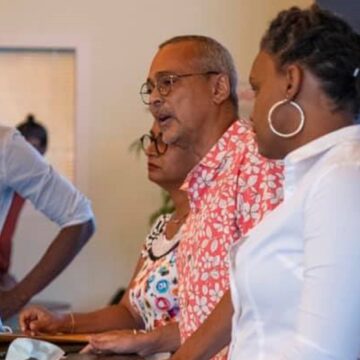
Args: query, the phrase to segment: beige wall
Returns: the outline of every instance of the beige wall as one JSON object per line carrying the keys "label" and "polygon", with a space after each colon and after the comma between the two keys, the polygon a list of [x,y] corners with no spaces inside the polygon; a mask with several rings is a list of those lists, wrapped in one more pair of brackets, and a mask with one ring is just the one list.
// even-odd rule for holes
{"label": "beige wall", "polygon": [[[129,143],[150,128],[151,118],[140,102],[138,93],[140,84],[145,79],[150,61],[161,41],[178,34],[193,33],[210,35],[224,43],[234,55],[242,78],[246,78],[252,60],[257,50],[259,39],[268,22],[279,9],[293,5],[308,5],[311,0],[186,0],[180,1],[166,0],[91,0],[52,1],[46,0],[0,0],[0,46],[46,46],[75,47],[77,51],[77,154],[76,163],[77,185],[92,199],[97,218],[98,231],[95,237],[65,272],[41,294],[41,298],[72,301],[75,309],[87,309],[105,303],[117,287],[127,284],[147,229],[148,216],[159,203],[159,189],[147,182],[143,159],[136,159],[128,150]],[[56,229],[27,207],[17,234],[14,262],[14,269],[19,276],[28,270],[49,243],[50,236]]]}

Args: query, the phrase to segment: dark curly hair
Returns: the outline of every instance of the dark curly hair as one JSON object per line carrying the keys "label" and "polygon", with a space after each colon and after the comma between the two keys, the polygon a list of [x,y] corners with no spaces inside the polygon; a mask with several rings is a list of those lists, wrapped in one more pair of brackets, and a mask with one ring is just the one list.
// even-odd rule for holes
{"label": "dark curly hair", "polygon": [[270,25],[261,42],[261,49],[274,56],[280,70],[285,65],[292,63],[297,63],[311,72],[321,81],[323,90],[334,104],[334,111],[350,111],[356,118],[359,114],[360,106],[360,70],[360,43],[360,35],[353,30],[344,20],[330,12],[319,8],[316,4],[303,10],[296,7],[280,12]]}

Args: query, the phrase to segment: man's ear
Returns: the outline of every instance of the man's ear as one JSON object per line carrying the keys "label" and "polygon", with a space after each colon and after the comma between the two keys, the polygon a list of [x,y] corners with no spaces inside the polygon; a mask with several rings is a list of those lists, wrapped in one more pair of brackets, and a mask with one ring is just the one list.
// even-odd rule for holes
{"label": "man's ear", "polygon": [[231,93],[229,77],[225,74],[220,74],[213,76],[213,100],[216,104],[220,104],[230,97],[230,93]]}
{"label": "man's ear", "polygon": [[297,64],[291,64],[286,67],[285,71],[286,85],[286,98],[290,100],[295,99],[299,93],[301,89],[303,78],[303,69]]}

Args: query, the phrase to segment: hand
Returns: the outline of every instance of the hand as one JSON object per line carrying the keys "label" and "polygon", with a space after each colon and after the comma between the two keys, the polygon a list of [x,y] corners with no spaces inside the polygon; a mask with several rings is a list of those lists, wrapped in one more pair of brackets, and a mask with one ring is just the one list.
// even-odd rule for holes
{"label": "hand", "polygon": [[42,307],[38,306],[31,306],[21,311],[19,318],[19,322],[21,331],[32,336],[33,336],[41,332],[44,333],[55,333],[60,331],[64,324],[65,320],[66,314],[59,314],[53,313]]}
{"label": "hand", "polygon": [[118,330],[114,331],[111,331],[91,336],[89,339],[89,343],[80,353],[115,353],[122,354],[133,353],[137,353],[141,356],[141,350],[143,346],[144,341],[144,337],[146,337],[146,333],[136,333],[132,330]]}

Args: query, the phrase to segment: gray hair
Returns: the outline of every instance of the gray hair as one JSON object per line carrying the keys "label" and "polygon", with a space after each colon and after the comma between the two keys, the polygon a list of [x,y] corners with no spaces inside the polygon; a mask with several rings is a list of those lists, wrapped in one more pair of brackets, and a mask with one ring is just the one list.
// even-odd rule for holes
{"label": "gray hair", "polygon": [[226,74],[228,76],[230,85],[230,100],[234,108],[236,115],[238,115],[238,107],[239,109],[237,90],[237,73],[232,56],[228,50],[221,44],[217,41],[207,36],[195,35],[184,35],[180,36],[177,36],[165,41],[159,45],[159,49],[161,49],[168,45],[186,42],[192,42],[196,44],[197,57],[191,60],[194,63],[199,67],[199,71],[206,72],[213,71]]}

